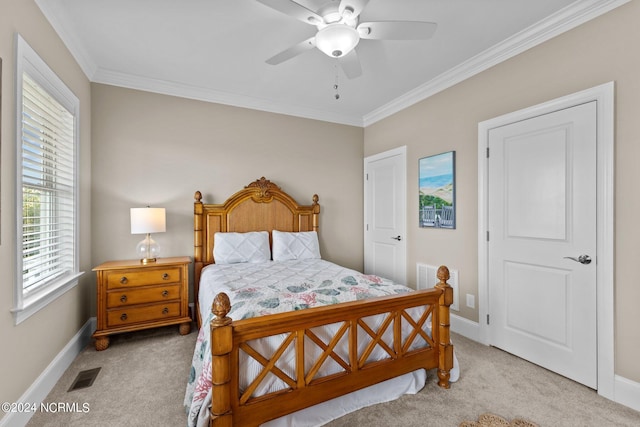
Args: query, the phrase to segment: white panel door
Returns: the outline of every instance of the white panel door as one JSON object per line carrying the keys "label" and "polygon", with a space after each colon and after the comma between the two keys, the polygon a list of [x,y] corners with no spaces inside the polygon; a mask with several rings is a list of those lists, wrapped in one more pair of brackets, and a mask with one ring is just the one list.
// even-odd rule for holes
{"label": "white panel door", "polygon": [[366,158],[365,163],[365,273],[378,275],[406,285],[406,246],[405,239],[406,217],[406,155],[404,147]]}
{"label": "white panel door", "polygon": [[596,285],[596,105],[595,101],[492,129],[489,134],[489,164],[488,168],[489,214],[489,303],[491,344],[593,388],[597,388]]}

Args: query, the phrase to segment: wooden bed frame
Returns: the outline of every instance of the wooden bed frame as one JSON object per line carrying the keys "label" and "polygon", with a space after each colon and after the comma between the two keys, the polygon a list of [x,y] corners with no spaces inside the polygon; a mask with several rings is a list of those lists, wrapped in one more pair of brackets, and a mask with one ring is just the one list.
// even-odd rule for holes
{"label": "wooden bed frame", "polygon": [[[443,266],[438,271],[439,282],[435,288],[396,296],[375,298],[235,321],[227,317],[230,307],[228,296],[222,292],[215,297],[211,310],[215,316],[210,325],[212,356],[212,397],[210,427],[253,426],[418,369],[437,369],[438,385],[447,389],[453,362],[453,347],[450,342],[449,310],[453,297],[453,290],[446,282],[449,277],[449,270]],[[194,226],[195,297],[198,297],[200,274],[203,267],[214,262],[213,249],[215,232],[281,231],[317,231],[320,208],[316,194],[309,206],[300,205],[279,187],[263,177],[234,194],[223,204],[203,204],[200,191],[195,193]],[[241,394],[238,371],[240,350],[262,364],[264,370]],[[249,341],[284,333],[287,337],[269,360],[252,348]],[[261,382],[270,372],[287,384],[288,389],[256,397],[251,396]],[[287,348],[293,348],[296,355],[296,372],[292,379],[275,365]],[[305,370],[304,342],[310,340],[324,350],[311,369]],[[330,324],[341,325],[335,337],[325,344],[311,329]],[[315,375],[329,357],[343,368],[343,372],[321,377]],[[385,319],[378,331],[371,330],[364,319],[374,315],[382,315]],[[371,339],[364,351],[358,351],[357,338],[359,329],[365,331]],[[388,358],[378,361],[366,360],[377,345],[388,353]],[[333,350],[338,342],[347,339],[349,349],[346,361]],[[426,346],[409,350],[418,335],[426,341]],[[387,344],[380,338],[387,329],[393,331],[392,343]],[[402,336],[401,321],[414,329],[408,336]],[[431,321],[431,337],[424,330],[426,321]],[[196,303],[197,320],[200,324],[200,307]],[[411,307],[414,318],[407,312]],[[416,306],[420,314],[415,318]]]}

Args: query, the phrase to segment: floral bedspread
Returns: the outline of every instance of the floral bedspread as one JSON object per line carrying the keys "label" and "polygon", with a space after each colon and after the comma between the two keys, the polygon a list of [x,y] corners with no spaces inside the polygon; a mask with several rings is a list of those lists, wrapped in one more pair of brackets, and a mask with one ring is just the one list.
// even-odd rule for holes
{"label": "floral bedspread", "polygon": [[[301,261],[269,262],[255,265],[241,264],[210,266],[203,270],[201,286],[212,286],[216,289],[208,292],[210,297],[218,292],[226,292],[230,299],[232,307],[229,316],[235,320],[344,302],[409,292],[412,289],[375,276],[367,275],[321,260],[303,260]],[[198,337],[194,353],[184,402],[188,417],[188,426],[196,426],[203,421],[208,422],[208,410],[211,400],[211,350],[209,340],[209,324],[213,315],[209,314],[203,321]],[[210,301],[203,302],[201,293],[201,307],[210,307]],[[218,268],[218,271],[206,271],[211,268]],[[273,274],[268,273],[273,268]]]}

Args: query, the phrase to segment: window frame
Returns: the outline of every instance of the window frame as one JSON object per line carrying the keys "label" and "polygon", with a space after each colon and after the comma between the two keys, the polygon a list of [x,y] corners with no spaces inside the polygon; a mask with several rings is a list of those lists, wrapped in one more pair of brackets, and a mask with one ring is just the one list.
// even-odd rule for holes
{"label": "window frame", "polygon": [[[79,268],[79,189],[79,143],[80,101],[75,95],[20,35],[16,34],[15,40],[16,64],[15,84],[16,154],[16,229],[16,265],[14,287],[14,304],[11,310],[16,325],[22,322],[77,285],[79,277],[83,274]],[[72,114],[74,122],[73,127],[73,204],[73,267],[71,272],[31,290],[24,290],[23,269],[23,161],[22,153],[23,87],[23,73],[25,73],[52,97]]]}

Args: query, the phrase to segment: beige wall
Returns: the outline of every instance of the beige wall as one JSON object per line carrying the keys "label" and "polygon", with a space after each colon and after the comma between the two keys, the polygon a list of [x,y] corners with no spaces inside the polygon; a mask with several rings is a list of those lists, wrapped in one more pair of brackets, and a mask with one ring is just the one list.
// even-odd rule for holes
{"label": "beige wall", "polygon": [[91,155],[90,126],[90,84],[60,40],[32,0],[0,0],[0,56],[2,60],[2,88],[0,190],[1,215],[0,238],[0,337],[3,349],[0,353],[0,401],[15,402],[37,378],[90,317],[87,301],[93,292],[88,273],[81,280],[80,285],[16,327],[10,310],[13,303],[13,292],[15,280],[15,169],[15,129],[14,74],[15,70],[14,33],[19,32],[24,38],[76,95],[80,101],[80,201],[80,269],[91,272],[90,239],[90,159]]}
{"label": "beige wall", "polygon": [[335,124],[202,102],[99,84],[92,84],[93,172],[93,264],[112,259],[135,258],[135,245],[143,236],[130,234],[129,208],[148,205],[167,208],[167,232],[153,236],[161,246],[163,256],[193,255],[193,197],[196,190],[202,191],[206,203],[220,203],[252,181],[264,176],[279,185],[301,203],[311,204],[313,194],[317,193],[321,204],[320,233],[321,252],[324,258],[358,269],[362,269],[363,259],[362,203],[363,128]]}
{"label": "beige wall", "polygon": [[[403,145],[408,146],[408,221],[410,234],[407,271],[411,282],[415,282],[415,262],[420,261],[450,265],[460,271],[461,316],[478,321],[478,310],[465,307],[464,295],[468,293],[477,296],[477,234],[478,230],[477,153],[477,127],[479,122],[504,114],[611,81],[616,83],[615,199],[615,373],[636,382],[640,381],[640,311],[636,308],[640,299],[640,272],[638,268],[640,232],[637,222],[640,212],[637,184],[640,180],[640,168],[636,165],[640,155],[640,57],[637,53],[637,43],[640,38],[640,1],[630,3],[526,52],[365,129],[365,156]],[[418,158],[456,149],[457,187],[457,230],[421,229],[417,227]]]}

